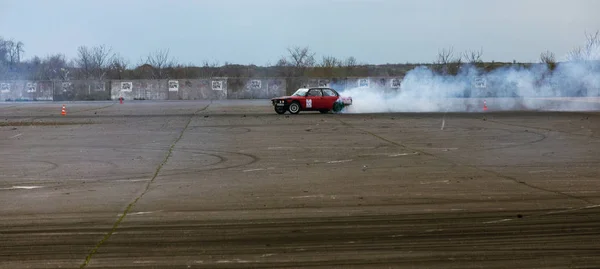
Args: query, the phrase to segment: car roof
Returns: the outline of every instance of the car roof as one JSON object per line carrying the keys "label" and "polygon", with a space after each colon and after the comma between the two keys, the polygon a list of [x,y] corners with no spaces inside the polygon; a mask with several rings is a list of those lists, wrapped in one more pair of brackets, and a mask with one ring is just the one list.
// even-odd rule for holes
{"label": "car roof", "polygon": [[311,87],[307,88],[303,87],[298,89],[299,90],[306,90],[319,89],[323,90],[321,89],[327,89],[336,91],[332,88],[328,87]]}

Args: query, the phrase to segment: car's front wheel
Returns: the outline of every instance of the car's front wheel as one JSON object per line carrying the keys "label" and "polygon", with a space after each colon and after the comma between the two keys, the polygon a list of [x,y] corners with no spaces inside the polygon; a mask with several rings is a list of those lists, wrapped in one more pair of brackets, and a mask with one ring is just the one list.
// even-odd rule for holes
{"label": "car's front wheel", "polygon": [[288,108],[288,111],[292,114],[298,114],[300,111],[300,105],[299,103],[295,101],[296,102],[292,102]]}
{"label": "car's front wheel", "polygon": [[281,106],[275,106],[274,109],[277,114],[284,114],[286,111],[285,107]]}

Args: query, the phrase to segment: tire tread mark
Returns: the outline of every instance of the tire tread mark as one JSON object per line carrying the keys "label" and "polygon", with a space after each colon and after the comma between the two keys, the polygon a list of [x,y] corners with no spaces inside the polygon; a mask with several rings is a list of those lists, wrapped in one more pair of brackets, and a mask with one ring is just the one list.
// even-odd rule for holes
{"label": "tire tread mark", "polygon": [[[509,176],[501,174],[498,172],[491,170],[484,169],[473,167],[474,168],[494,175],[505,179],[510,180],[516,183],[521,184],[530,188],[546,192],[553,193],[559,195],[564,196],[568,198],[579,200],[585,202],[585,203],[590,205],[594,205],[594,203],[593,202],[581,197],[576,196],[566,193],[541,187],[530,184],[516,178]],[[471,167],[473,166],[468,166]]]}
{"label": "tire tread mark", "polygon": [[527,128],[542,130],[550,132],[555,132],[562,133],[575,136],[579,136],[596,138],[600,138],[600,136],[594,135],[595,134],[589,135],[581,134],[570,132],[557,130],[546,128],[529,126],[516,124],[501,122],[500,121],[487,119],[487,121],[498,124],[503,125],[516,127]]}
{"label": "tire tread mark", "polygon": [[[485,148],[478,151],[487,151],[501,149],[506,149],[519,147],[523,146],[530,145],[544,141],[546,138],[547,140],[547,136],[541,133],[537,132],[529,131],[529,133],[534,134],[540,137],[542,137],[535,140],[526,142],[521,144],[512,145],[493,147],[489,148]],[[498,130],[502,130],[504,129],[500,129]]]}
{"label": "tire tread mark", "polygon": [[401,144],[385,138],[366,130],[359,128],[340,119],[336,118],[336,120],[346,126],[359,130],[391,144],[407,149],[413,150],[427,156],[430,156],[435,158],[457,166],[462,166],[485,172],[504,179],[509,180],[536,190],[555,194],[569,198],[578,200],[583,202],[589,205],[594,205],[594,203],[586,199],[566,193],[554,190],[544,188],[533,185],[517,179],[513,177],[507,176],[500,173],[492,170],[482,169],[478,167],[471,165],[460,164],[453,161],[449,159],[442,157],[426,152],[411,148]]}
{"label": "tire tread mark", "polygon": [[96,108],[92,108],[79,110],[73,111],[70,113],[76,113],[85,112],[89,111],[100,110],[114,106],[116,103],[117,102],[113,102],[112,104]]}
{"label": "tire tread mark", "polygon": [[[77,113],[90,111],[99,110],[111,107],[115,105],[116,103],[117,102],[113,102],[112,104],[104,106],[98,108],[94,108],[79,110],[73,111],[68,113],[74,114],[78,114]],[[43,118],[46,118],[42,116],[36,116],[38,117],[33,117],[31,120],[31,125],[33,125],[35,120]]]}
{"label": "tire tread mark", "polygon": [[111,229],[92,249],[86,257],[84,261],[80,266],[80,268],[84,268],[88,265],[91,260],[93,256],[99,249],[112,235],[116,231],[120,224],[131,210],[136,204],[149,190],[152,184],[158,176],[162,168],[167,162],[171,156],[176,145],[182,138],[189,125],[196,114],[207,109],[212,103],[212,100],[209,104],[202,108],[197,110],[189,119],[177,138],[173,141],[163,161],[159,164],[152,177],[150,181],[146,185],[143,192],[138,196],[127,206],[121,215],[116,221],[113,225]]}
{"label": "tire tread mark", "polygon": [[14,108],[18,106],[16,105],[11,105],[13,106],[0,107],[1,110]]}

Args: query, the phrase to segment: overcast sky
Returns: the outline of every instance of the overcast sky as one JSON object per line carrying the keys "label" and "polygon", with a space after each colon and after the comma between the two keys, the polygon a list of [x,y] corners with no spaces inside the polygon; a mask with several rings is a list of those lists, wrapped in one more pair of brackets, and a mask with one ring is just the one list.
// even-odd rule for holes
{"label": "overcast sky", "polygon": [[168,48],[179,62],[201,64],[204,60],[258,65],[273,64],[292,46],[309,46],[319,58],[325,54],[342,58],[353,56],[360,62],[379,64],[385,63],[430,62],[435,59],[439,49],[452,46],[457,52],[482,48],[484,60],[507,61],[537,61],[541,52],[547,50],[554,52],[559,59],[572,48],[582,44],[585,32],[600,31],[600,1],[594,0],[180,0],[0,0],[0,36],[25,42],[26,58],[61,53],[74,58],[78,46],[106,44],[136,65],[142,56],[157,49]]}

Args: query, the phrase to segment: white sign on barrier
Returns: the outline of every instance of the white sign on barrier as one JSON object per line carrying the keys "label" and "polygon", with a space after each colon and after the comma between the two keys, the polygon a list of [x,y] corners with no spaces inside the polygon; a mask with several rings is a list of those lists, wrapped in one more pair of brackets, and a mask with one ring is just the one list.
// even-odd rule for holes
{"label": "white sign on barrier", "polygon": [[262,81],[260,80],[254,80],[250,81],[250,88],[253,89],[261,89],[262,87]]}
{"label": "white sign on barrier", "polygon": [[369,81],[370,80],[366,79],[362,78],[364,79],[359,79],[358,82],[358,87],[369,87]]}
{"label": "white sign on barrier", "polygon": [[130,92],[131,92],[133,87],[132,82],[121,82],[121,91]]}
{"label": "white sign on barrier", "polygon": [[65,92],[69,91],[69,90],[71,87],[72,83],[68,82],[63,82],[62,85],[62,91]]}
{"label": "white sign on barrier", "polygon": [[476,88],[486,88],[487,84],[487,80],[483,77],[476,77],[473,83]]}
{"label": "white sign on barrier", "polygon": [[0,83],[0,92],[3,93],[9,93],[10,91],[10,84],[8,83]]}
{"label": "white sign on barrier", "polygon": [[38,83],[33,83],[29,82],[26,84],[27,90],[27,92],[30,93],[34,93],[36,92],[37,84]]}
{"label": "white sign on barrier", "polygon": [[220,91],[223,90],[223,81],[215,80],[213,81],[212,82],[212,90],[216,90]]}
{"label": "white sign on barrier", "polygon": [[396,78],[392,78],[390,82],[391,84],[391,88],[396,89],[400,88],[401,84],[401,83],[400,79]]}
{"label": "white sign on barrier", "polygon": [[175,80],[171,80],[168,82],[169,86],[169,91],[172,92],[177,92],[179,89],[179,81]]}
{"label": "white sign on barrier", "polygon": [[94,91],[98,92],[101,91],[105,91],[105,83],[103,82],[95,82],[93,83]]}

